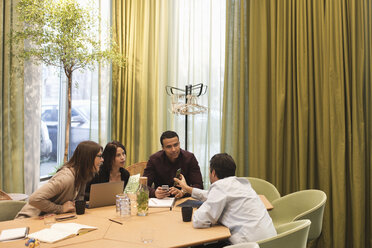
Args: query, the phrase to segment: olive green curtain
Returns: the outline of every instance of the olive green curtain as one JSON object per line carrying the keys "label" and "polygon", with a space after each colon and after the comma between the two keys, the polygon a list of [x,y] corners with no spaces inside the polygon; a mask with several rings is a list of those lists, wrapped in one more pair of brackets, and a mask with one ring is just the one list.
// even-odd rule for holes
{"label": "olive green curtain", "polygon": [[[159,74],[161,70],[159,63],[159,53],[160,47],[166,47],[167,34],[159,31],[168,29],[160,25],[167,25],[167,1],[123,0],[112,0],[113,31],[114,37],[120,46],[127,59],[127,64],[125,69],[113,68],[112,91],[112,139],[118,140],[126,146],[127,150],[127,165],[140,161],[146,161],[151,154],[159,148],[159,137],[163,128],[158,120],[164,116],[159,98],[160,91],[164,91],[164,87],[159,87],[161,77]],[[166,54],[161,54],[163,58],[167,58]]]}
{"label": "olive green curtain", "polygon": [[18,49],[7,42],[10,30],[14,26],[16,18],[15,7],[16,1],[0,1],[0,9],[1,13],[0,24],[0,31],[1,35],[0,40],[0,75],[1,79],[0,96],[0,184],[0,188],[7,192],[24,192],[23,167],[24,145],[23,146],[24,127],[23,122],[24,118],[23,77],[23,65],[12,56],[12,51]]}
{"label": "olive green curtain", "polygon": [[239,1],[227,0],[227,31],[223,123],[221,150],[232,154],[238,165],[238,175],[260,177],[274,183],[283,195],[299,190],[315,188],[325,191],[328,197],[324,217],[323,233],[319,239],[311,245],[315,247],[359,248],[372,247],[371,230],[371,214],[372,94],[372,5],[370,0],[307,1],[303,0],[282,1],[266,0]]}

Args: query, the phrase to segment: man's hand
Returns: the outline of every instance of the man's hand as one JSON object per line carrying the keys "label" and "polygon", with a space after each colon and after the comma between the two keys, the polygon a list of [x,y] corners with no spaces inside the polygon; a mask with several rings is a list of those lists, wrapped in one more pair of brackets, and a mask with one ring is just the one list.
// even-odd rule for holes
{"label": "man's hand", "polygon": [[175,198],[180,198],[184,196],[186,194],[179,189],[174,187],[171,187],[169,192],[171,192],[169,193],[175,196]]}
{"label": "man's hand", "polygon": [[162,187],[158,187],[155,192],[155,194],[156,198],[161,199],[166,197],[170,195],[169,191],[163,190]]}
{"label": "man's hand", "polygon": [[175,178],[174,179],[175,182],[177,182],[184,192],[182,192],[183,194],[187,193],[191,194],[192,192],[192,187],[188,186],[185,179],[183,175],[181,173],[181,179]]}
{"label": "man's hand", "polygon": [[76,211],[75,210],[75,206],[73,202],[72,201],[68,201],[66,202],[62,205],[63,209],[62,208],[63,213],[70,212]]}

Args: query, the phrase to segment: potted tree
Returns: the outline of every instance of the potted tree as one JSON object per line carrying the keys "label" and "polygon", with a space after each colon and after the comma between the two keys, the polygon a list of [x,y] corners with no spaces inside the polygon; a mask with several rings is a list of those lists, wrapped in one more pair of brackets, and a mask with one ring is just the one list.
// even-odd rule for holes
{"label": "potted tree", "polygon": [[14,30],[11,37],[11,42],[18,43],[26,41],[31,45],[25,47],[17,56],[23,59],[28,59],[33,58],[36,63],[42,63],[62,68],[67,79],[67,85],[68,89],[67,94],[68,108],[65,133],[64,161],[67,161],[69,143],[71,116],[71,94],[73,79],[73,74],[76,70],[87,69],[92,69],[97,62],[110,62],[121,67],[125,65],[125,58],[120,54],[118,46],[110,37],[106,42],[106,49],[102,49],[102,43],[98,40],[99,32],[99,21],[100,17],[96,9],[89,7],[85,7],[79,4],[78,0],[20,0],[17,6],[18,16],[21,26]]}

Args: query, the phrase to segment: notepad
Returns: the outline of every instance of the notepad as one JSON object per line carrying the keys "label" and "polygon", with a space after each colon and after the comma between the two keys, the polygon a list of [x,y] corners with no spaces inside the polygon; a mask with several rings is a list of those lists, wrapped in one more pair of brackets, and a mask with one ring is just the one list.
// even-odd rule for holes
{"label": "notepad", "polygon": [[74,223],[55,223],[49,228],[43,229],[37,232],[28,235],[29,238],[34,238],[39,240],[43,242],[52,243],[68,238],[81,234],[85,233],[89,231],[97,229],[97,227],[96,227],[85,225]]}
{"label": "notepad", "polygon": [[199,208],[203,203],[203,201],[192,200],[188,199],[190,200],[187,200],[184,202],[176,206],[181,207],[188,207]]}
{"label": "notepad", "polygon": [[23,227],[21,228],[16,228],[3,230],[0,235],[0,241],[7,241],[11,240],[22,239],[26,237],[28,237],[27,236],[29,229],[28,227]]}
{"label": "notepad", "polygon": [[165,197],[167,198],[159,199],[155,198],[151,198],[150,197],[148,206],[154,208],[169,208],[173,206],[173,201],[174,203],[175,198],[171,198]]}

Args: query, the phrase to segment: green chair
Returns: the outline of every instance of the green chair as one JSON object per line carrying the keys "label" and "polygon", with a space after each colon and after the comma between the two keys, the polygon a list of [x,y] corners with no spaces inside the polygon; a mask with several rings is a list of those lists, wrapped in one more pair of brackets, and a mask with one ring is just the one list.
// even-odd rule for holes
{"label": "green chair", "polygon": [[315,239],[319,237],[322,229],[323,216],[325,204],[327,198],[325,193],[320,190],[304,190],[295,192],[282,197],[272,202],[273,208],[269,213],[273,221],[275,227],[282,225],[282,224],[298,220],[307,219],[311,220],[311,225],[308,237],[308,241]]}
{"label": "green chair", "polygon": [[18,213],[26,203],[25,201],[7,200],[3,200],[1,201],[0,202],[0,221],[2,221],[13,220]]}
{"label": "green chair", "polygon": [[[306,248],[307,244],[307,239],[310,226],[311,222],[308,220],[301,220],[293,222],[287,223],[282,225],[277,228],[277,235],[273,237],[267,239],[256,241],[260,248]],[[227,248],[244,248],[259,247],[257,246],[251,246],[257,243],[243,243],[224,247]]]}
{"label": "green chair", "polygon": [[281,225],[275,229],[277,230],[277,236],[263,240],[258,241],[259,247],[262,248],[307,248],[307,242],[309,230],[311,223],[309,220],[300,220]]}
{"label": "green chair", "polygon": [[269,182],[259,178],[250,177],[246,177],[250,182],[252,187],[256,192],[257,194],[261,195],[265,195],[269,202],[272,202],[277,199],[280,198],[280,194],[276,187],[272,184]]}

